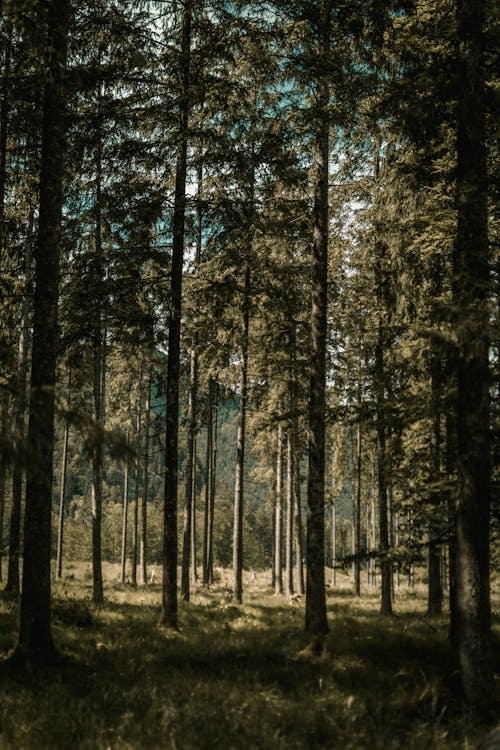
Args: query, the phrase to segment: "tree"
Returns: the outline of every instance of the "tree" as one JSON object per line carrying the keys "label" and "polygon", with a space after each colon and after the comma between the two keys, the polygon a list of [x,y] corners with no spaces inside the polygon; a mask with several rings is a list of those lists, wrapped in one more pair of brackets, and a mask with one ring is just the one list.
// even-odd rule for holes
{"label": "tree", "polygon": [[190,104],[190,66],[191,48],[192,0],[186,0],[183,11],[179,68],[181,83],[181,89],[179,111],[179,138],[177,152],[173,224],[173,236],[170,287],[171,294],[169,320],[168,361],[166,392],[166,430],[163,573],[162,608],[160,622],[168,627],[177,628],[177,487],[178,465],[178,425],[182,280],[184,250],[188,127]]}
{"label": "tree", "polygon": [[306,605],[305,631],[312,636],[322,636],[328,632],[326,608],[324,562],[325,548],[324,517],[325,464],[326,358],[327,312],[328,204],[329,118],[330,95],[328,70],[324,62],[329,59],[332,4],[330,0],[318,0],[318,32],[315,128],[315,178],[312,278],[311,333],[311,363],[309,405],[309,469],[307,495],[308,509],[306,558],[307,562]]}
{"label": "tree", "polygon": [[490,277],[487,223],[487,161],[485,123],[484,40],[484,3],[479,0],[457,0],[456,10],[459,89],[456,132],[457,166],[456,196],[458,215],[453,284],[453,297],[457,318],[457,394],[456,398],[458,486],[456,500],[456,654],[466,699],[472,704],[485,705],[491,700],[492,678],[489,584],[489,532],[491,487],[489,376],[489,319]]}
{"label": "tree", "polygon": [[69,0],[51,0],[47,5],[47,34],[45,51],[46,75],[43,98],[43,123],[42,127],[38,237],[34,250],[35,268],[34,279],[35,285],[33,327],[33,343],[28,444],[32,465],[27,479],[25,524],[24,528],[23,577],[19,637],[13,658],[29,663],[50,661],[55,657],[51,629],[50,602],[50,553],[54,424],[54,395],[57,343],[58,285],[61,226],[63,162],[65,139],[65,101],[64,74],[67,56],[68,32],[71,6]]}

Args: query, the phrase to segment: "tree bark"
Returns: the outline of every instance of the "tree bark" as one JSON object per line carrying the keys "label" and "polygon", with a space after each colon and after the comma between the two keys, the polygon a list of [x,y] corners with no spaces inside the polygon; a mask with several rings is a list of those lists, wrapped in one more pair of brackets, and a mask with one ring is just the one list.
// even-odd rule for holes
{"label": "tree bark", "polygon": [[12,473],[12,496],[9,541],[8,575],[5,590],[11,593],[19,594],[20,587],[19,568],[21,516],[22,498],[24,440],[25,436],[25,424],[27,404],[27,388],[29,364],[29,353],[31,337],[31,311],[32,301],[31,297],[33,242],[34,211],[30,210],[25,259],[25,285],[21,325],[18,347],[18,361],[16,391],[13,407],[15,426],[14,436],[18,451],[18,457],[13,466]]}
{"label": "tree bark", "polygon": [[[326,608],[325,575],[325,523],[324,519],[326,370],[328,241],[328,173],[329,151],[329,76],[326,69],[318,71],[316,83],[315,160],[314,175],[315,185],[313,235],[311,329],[311,355],[309,406],[309,469],[307,494],[308,514],[306,555],[307,559],[307,573],[305,631],[312,636],[322,636],[328,632]],[[322,66],[330,53],[331,13],[331,0],[319,0],[318,5],[318,55]]]}
{"label": "tree bark", "polygon": [[205,494],[204,531],[202,583],[206,585],[209,581],[210,577],[209,572],[209,549],[212,544],[211,527],[210,523],[211,515],[211,503],[212,481],[211,475],[213,467],[212,454],[213,426],[212,422],[213,414],[212,406],[213,392],[213,380],[210,376],[208,384],[208,395],[206,435],[206,451],[205,474]]}
{"label": "tree bark", "polygon": [[295,508],[294,497],[295,470],[294,461],[294,444],[292,430],[288,428],[287,433],[287,472],[286,495],[286,524],[285,547],[285,594],[288,599],[294,594],[293,568],[293,549],[294,535],[293,537]]}
{"label": "tree bark", "polygon": [[485,121],[484,36],[484,3],[480,0],[457,0],[458,73],[461,84],[458,90],[457,131],[457,198],[458,218],[454,265],[453,304],[458,313],[457,391],[457,450],[458,490],[456,500],[456,577],[457,611],[456,634],[457,657],[466,701],[478,707],[487,704],[492,700],[493,679],[492,672],[489,562],[489,532],[491,485],[490,444],[489,304],[490,286],[487,226],[487,163]]}
{"label": "tree bark", "polygon": [[[428,594],[427,611],[430,616],[441,614],[442,610],[441,547],[441,543],[438,538],[440,529],[439,519],[444,509],[441,500],[441,489],[430,491],[430,503],[432,515],[428,530],[429,537],[428,550]],[[431,409],[432,431],[430,443],[430,479],[431,485],[440,482],[441,473],[441,368],[439,353],[433,345],[431,352]]]}
{"label": "tree bark", "polygon": [[139,509],[140,479],[142,428],[142,389],[143,379],[141,366],[141,371],[139,381],[139,390],[137,410],[136,449],[135,473],[134,478],[134,501],[133,512],[132,535],[131,564],[131,583],[135,588],[137,584],[138,552],[139,528]]}
{"label": "tree bark", "polygon": [[282,485],[283,471],[282,467],[283,449],[282,423],[279,421],[278,428],[277,441],[276,464],[275,497],[274,528],[274,572],[273,581],[275,594],[283,594],[283,570],[282,557],[283,535],[282,522],[283,518],[282,499]]}
{"label": "tree bark", "polygon": [[208,580],[210,584],[214,584],[214,567],[213,563],[214,559],[214,517],[215,505],[216,483],[217,459],[218,427],[218,392],[217,381],[214,379],[213,404],[213,415],[212,419],[213,429],[213,438],[211,442],[212,447],[211,458],[210,481],[209,515],[208,546],[208,558],[207,562],[208,570]]}
{"label": "tree bark", "polygon": [[141,505],[141,518],[139,548],[139,584],[143,586],[147,584],[147,508],[149,485],[149,452],[150,430],[151,404],[151,398],[152,378],[150,374],[146,385],[147,389],[145,403],[144,445],[143,458],[142,494]]}
{"label": "tree bark", "polygon": [[356,430],[356,491],[354,521],[355,548],[354,553],[355,557],[354,564],[354,569],[355,591],[356,596],[361,596],[361,493],[362,471],[362,440],[361,423],[358,419]]}
{"label": "tree bark", "polygon": [[[241,603],[243,594],[243,524],[244,502],[244,485],[245,436],[246,416],[248,355],[249,333],[250,281],[250,267],[247,259],[245,264],[242,330],[242,355],[240,377],[240,397],[238,415],[237,446],[236,474],[235,481],[234,506],[233,543],[233,594],[236,601]],[[253,207],[253,195],[252,197],[252,209]]]}
{"label": "tree bark", "polygon": [[[127,539],[128,511],[129,478],[129,457],[127,453],[124,475],[123,507],[122,522],[122,533],[121,556],[121,566],[120,581],[123,585],[126,580],[126,561]],[[128,452],[128,433],[127,435],[127,450]]]}
{"label": "tree bark", "polygon": [[[61,581],[62,575],[63,544],[64,542],[64,523],[66,495],[67,465],[69,434],[69,421],[67,417],[65,421],[62,456],[61,463],[61,478],[59,503],[58,526],[56,565],[56,579]],[[71,369],[69,369],[68,386],[67,408],[69,411],[71,404]]]}
{"label": "tree bark", "polygon": [[66,125],[65,108],[64,71],[66,65],[70,4],[67,0],[53,0],[48,3],[47,32],[47,77],[44,90],[41,149],[40,191],[38,237],[35,248],[35,282],[33,328],[32,371],[30,394],[30,414],[28,430],[28,449],[32,467],[27,477],[23,561],[23,577],[19,637],[13,658],[30,663],[51,661],[55,655],[51,629],[50,600],[51,596],[50,555],[54,430],[54,419],[56,356],[58,337],[58,305],[63,163]]}
{"label": "tree bark", "polygon": [[198,584],[197,557],[197,518],[196,487],[196,451],[197,445],[196,434],[195,437],[193,451],[192,489],[191,534],[191,581],[193,585]]}
{"label": "tree bark", "polygon": [[165,497],[164,503],[163,568],[162,604],[160,623],[168,627],[178,629],[177,602],[177,554],[178,550],[177,531],[178,442],[179,381],[180,363],[181,312],[185,225],[188,124],[190,105],[189,89],[190,85],[191,34],[192,18],[192,0],[186,0],[183,11],[180,62],[180,78],[181,86],[179,112],[179,136],[176,159],[172,254],[170,282],[171,298],[170,302],[166,399]]}

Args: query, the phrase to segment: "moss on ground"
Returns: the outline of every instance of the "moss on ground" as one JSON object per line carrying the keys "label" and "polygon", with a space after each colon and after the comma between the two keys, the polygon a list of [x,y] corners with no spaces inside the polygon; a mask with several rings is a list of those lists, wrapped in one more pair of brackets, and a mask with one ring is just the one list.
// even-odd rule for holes
{"label": "moss on ground", "polygon": [[[0,748],[31,749],[134,750],[146,748],[185,750],[256,748],[282,749],[403,750],[474,749],[486,729],[454,699],[443,679],[448,666],[447,617],[427,619],[422,589],[397,596],[397,615],[386,620],[378,614],[378,596],[367,591],[360,600],[351,595],[346,579],[328,596],[331,631],[323,655],[304,651],[303,603],[290,604],[270,592],[267,575],[248,578],[244,605],[237,606],[231,601],[224,578],[210,590],[197,588],[189,604],[180,604],[180,632],[174,633],[158,628],[160,586],[137,590],[115,583],[116,571],[109,565],[106,605],[96,608],[90,602],[91,591],[84,566],[73,565],[70,579],[55,586],[54,638],[65,658],[62,665],[40,674],[16,675],[0,671]],[[18,615],[15,602],[0,599],[0,651],[5,655],[15,642]]]}

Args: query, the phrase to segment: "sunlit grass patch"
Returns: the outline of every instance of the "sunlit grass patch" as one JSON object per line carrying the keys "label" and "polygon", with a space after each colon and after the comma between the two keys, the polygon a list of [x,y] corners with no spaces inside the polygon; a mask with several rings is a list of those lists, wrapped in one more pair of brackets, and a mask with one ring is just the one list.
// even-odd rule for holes
{"label": "sunlit grass patch", "polygon": [[[442,678],[448,666],[447,617],[426,619],[423,592],[397,598],[395,617],[382,618],[377,593],[367,590],[359,600],[348,589],[348,575],[339,591],[328,591],[330,630],[323,653],[297,658],[306,645],[303,600],[292,603],[272,593],[268,574],[248,575],[243,605],[236,604],[228,592],[226,572],[213,587],[194,586],[190,603],[179,602],[179,633],[159,628],[161,585],[134,588],[118,583],[116,567],[107,569],[106,604],[94,608],[84,566],[74,568],[75,577],[54,585],[54,638],[66,659],[62,666],[41,675],[19,676],[0,682],[0,748],[32,749],[133,750],[148,748],[186,750],[256,748],[286,750],[317,748],[404,750],[473,750],[484,730],[455,702]],[[0,645],[4,654],[15,644],[18,612],[17,603],[0,599]],[[86,626],[78,617],[88,609],[92,620]]]}

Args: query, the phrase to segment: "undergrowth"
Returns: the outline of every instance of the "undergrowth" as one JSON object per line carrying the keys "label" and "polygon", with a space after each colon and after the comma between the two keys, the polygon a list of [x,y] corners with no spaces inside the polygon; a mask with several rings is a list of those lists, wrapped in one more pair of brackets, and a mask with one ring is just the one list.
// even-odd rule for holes
{"label": "undergrowth", "polygon": [[[57,645],[64,657],[62,664],[41,674],[13,674],[0,669],[0,748],[23,750],[79,749],[84,750],[136,750],[146,748],[185,750],[256,748],[280,749],[403,750],[474,750],[486,729],[453,697],[443,678],[448,669],[447,617],[427,619],[422,591],[398,596],[396,616],[383,619],[378,613],[378,596],[367,591],[358,601],[345,587],[328,592],[330,630],[325,652],[318,656],[305,648],[303,603],[290,604],[270,592],[267,574],[247,581],[244,605],[238,606],[231,600],[225,579],[209,590],[199,586],[188,603],[180,603],[180,633],[159,628],[160,586],[136,590],[113,582],[110,568],[105,606],[93,607],[89,582],[75,565],[71,577],[54,587],[53,633]],[[15,644],[18,615],[17,602],[0,598],[0,653],[6,655]]]}

